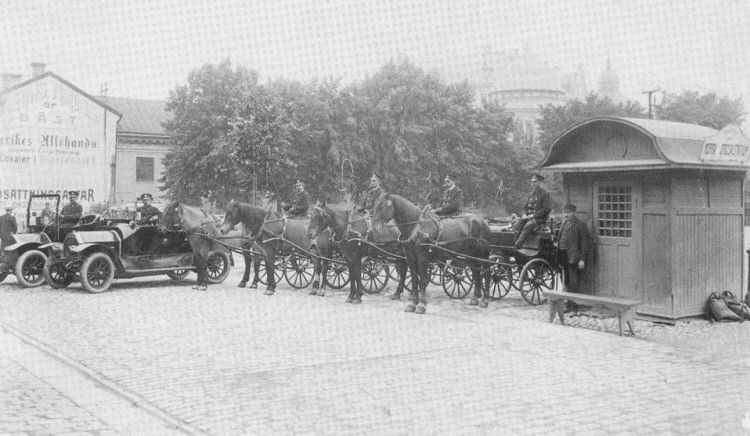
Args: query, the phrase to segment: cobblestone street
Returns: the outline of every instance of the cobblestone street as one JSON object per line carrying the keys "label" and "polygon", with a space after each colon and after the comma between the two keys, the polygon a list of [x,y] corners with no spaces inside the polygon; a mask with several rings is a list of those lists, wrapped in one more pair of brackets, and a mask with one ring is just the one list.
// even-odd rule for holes
{"label": "cobblestone street", "polygon": [[195,275],[178,283],[162,277],[117,281],[109,292],[97,295],[85,293],[77,282],[64,290],[20,288],[10,276],[0,287],[2,341],[0,391],[0,433],[166,434],[172,431],[218,434],[489,434],[506,433],[603,434],[746,434],[750,425],[750,324],[710,324],[700,319],[668,326],[637,320],[635,337],[617,335],[617,319],[586,315],[566,319],[568,326],[547,323],[548,306],[529,307],[515,291],[486,309],[467,306],[464,301],[448,299],[440,287],[432,287],[426,316],[403,313],[405,301],[390,301],[391,287],[381,295],[364,297],[362,306],[344,304],[345,292],[331,291],[322,299],[282,284],[271,298],[256,290],[235,288],[241,274],[241,261],[225,282],[202,293],[191,289]]}

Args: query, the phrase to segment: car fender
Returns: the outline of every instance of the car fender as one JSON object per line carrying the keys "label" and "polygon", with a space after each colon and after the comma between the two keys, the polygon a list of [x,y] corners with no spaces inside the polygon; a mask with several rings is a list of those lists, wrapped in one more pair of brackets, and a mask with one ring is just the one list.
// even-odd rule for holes
{"label": "car fender", "polygon": [[117,253],[110,247],[106,245],[99,243],[85,243],[69,247],[71,252],[77,254],[82,258],[94,252],[103,252],[109,255],[112,259],[117,269],[122,269],[122,263]]}
{"label": "car fender", "polygon": [[24,252],[33,249],[37,249],[41,246],[39,242],[19,242],[8,246],[4,248],[4,251],[9,252],[17,251],[18,252]]}
{"label": "car fender", "polygon": [[51,242],[49,243],[43,244],[38,247],[38,249],[45,252],[58,253],[63,251],[63,243],[61,242]]}

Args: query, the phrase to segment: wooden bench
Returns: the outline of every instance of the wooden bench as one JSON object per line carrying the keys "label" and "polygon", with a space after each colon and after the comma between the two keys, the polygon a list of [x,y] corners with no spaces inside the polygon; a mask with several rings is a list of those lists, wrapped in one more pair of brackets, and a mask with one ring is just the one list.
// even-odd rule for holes
{"label": "wooden bench", "polygon": [[624,326],[627,325],[634,336],[633,323],[636,309],[642,302],[638,300],[632,300],[619,297],[607,297],[550,290],[543,292],[544,296],[550,303],[550,312],[549,321],[553,322],[556,313],[558,315],[561,322],[564,326],[564,318],[565,304],[567,300],[582,304],[594,306],[604,306],[611,309],[616,312],[619,318],[619,335],[623,335]]}

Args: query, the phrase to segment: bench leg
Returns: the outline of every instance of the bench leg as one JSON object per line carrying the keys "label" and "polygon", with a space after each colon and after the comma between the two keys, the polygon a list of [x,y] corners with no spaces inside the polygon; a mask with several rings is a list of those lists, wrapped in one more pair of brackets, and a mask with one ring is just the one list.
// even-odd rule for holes
{"label": "bench leg", "polygon": [[634,319],[634,312],[636,311],[632,308],[620,313],[619,314],[619,333],[622,337],[624,328],[626,325],[630,331],[631,335],[635,335],[633,327]]}
{"label": "bench leg", "polygon": [[564,326],[564,315],[565,305],[566,299],[558,299],[550,302],[550,307],[549,322],[552,323],[556,314],[558,315],[561,322]]}

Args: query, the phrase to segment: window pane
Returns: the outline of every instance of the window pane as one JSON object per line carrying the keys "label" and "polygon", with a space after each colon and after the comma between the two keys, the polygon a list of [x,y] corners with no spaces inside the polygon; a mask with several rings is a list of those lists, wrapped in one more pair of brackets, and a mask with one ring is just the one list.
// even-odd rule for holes
{"label": "window pane", "polygon": [[136,182],[154,182],[154,157],[136,157]]}

